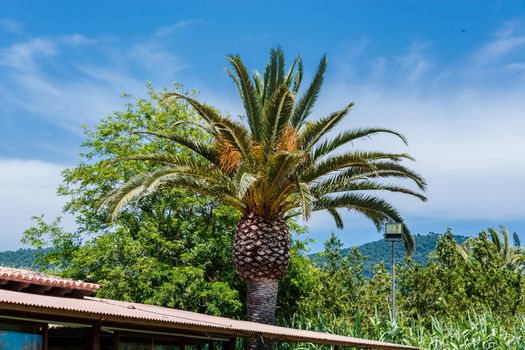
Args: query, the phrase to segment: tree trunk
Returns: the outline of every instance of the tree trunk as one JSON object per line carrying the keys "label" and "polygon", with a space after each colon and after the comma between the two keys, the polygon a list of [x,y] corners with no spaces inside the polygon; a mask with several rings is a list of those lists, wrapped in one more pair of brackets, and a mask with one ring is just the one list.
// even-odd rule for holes
{"label": "tree trunk", "polygon": [[275,313],[278,291],[278,280],[266,278],[258,279],[247,280],[247,314],[249,321],[257,322],[267,324],[275,324]]}
{"label": "tree trunk", "polygon": [[[247,283],[247,317],[249,321],[275,325],[275,313],[278,290],[278,283],[286,271],[289,263],[290,247],[290,239],[286,222],[279,217],[271,219],[261,217],[253,213],[248,213],[238,223],[234,239],[233,261],[237,271]],[[273,342],[262,339],[248,340],[248,349],[267,350],[273,348]]]}
{"label": "tree trunk", "polygon": [[[259,279],[247,280],[247,314],[249,322],[250,321],[267,324],[275,325],[275,313],[278,291],[278,285],[279,281],[275,279],[263,278]],[[248,340],[248,349],[255,350],[268,350],[273,349],[273,341],[258,338],[260,339],[252,339]]]}

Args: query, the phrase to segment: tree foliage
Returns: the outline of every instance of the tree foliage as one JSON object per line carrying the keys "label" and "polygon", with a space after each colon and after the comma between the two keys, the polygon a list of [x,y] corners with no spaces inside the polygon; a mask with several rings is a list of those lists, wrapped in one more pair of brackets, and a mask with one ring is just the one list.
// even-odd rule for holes
{"label": "tree foliage", "polygon": [[[158,93],[151,89],[148,98],[128,103],[125,110],[106,117],[93,129],[85,128],[86,139],[83,144],[82,160],[78,165],[63,172],[63,181],[58,190],[59,194],[68,197],[64,210],[75,217],[77,228],[73,233],[62,229],[59,221],[46,222],[43,217],[34,217],[34,226],[26,230],[24,241],[36,247],[53,247],[39,259],[39,264],[65,276],[99,282],[104,286],[97,295],[105,297],[151,303],[216,314],[235,316],[242,314],[243,304],[241,295],[244,285],[231,267],[232,234],[239,215],[229,207],[190,192],[172,190],[166,195],[154,195],[142,200],[132,207],[127,207],[113,224],[96,210],[98,201],[102,194],[144,171],[158,169],[160,165],[148,162],[136,163],[129,156],[142,152],[170,152],[184,155],[187,151],[160,138],[147,143],[131,131],[139,129],[169,130],[175,123],[195,120],[194,112],[185,104],[178,101],[160,104]],[[204,134],[181,127],[189,138],[204,139]]]}
{"label": "tree foliage", "polygon": [[[470,241],[470,255],[467,260],[458,252],[452,231],[439,236],[435,257],[426,265],[415,263],[409,259],[406,263],[397,265],[397,299],[398,313],[407,319],[412,319],[430,326],[433,318],[453,320],[460,320],[466,313],[481,314],[488,312],[506,318],[525,316],[525,279],[520,270],[509,266],[498,248],[484,231]],[[386,320],[390,319],[391,287],[391,273],[381,264],[375,266],[373,276],[365,281],[361,275],[365,258],[354,248],[346,257],[341,256],[341,243],[333,236],[326,242],[323,262],[317,267],[313,267],[308,278],[313,280],[314,287],[310,289],[308,294],[301,296],[297,317],[309,319],[315,324],[316,320],[331,320],[337,324],[336,318],[348,322],[359,322],[363,330],[375,326],[369,322],[372,318]]]}
{"label": "tree foliage", "polygon": [[520,272],[508,266],[505,257],[494,243],[487,237],[486,232],[481,232],[478,237],[469,240],[470,252],[469,258],[465,259],[459,251],[450,230],[441,237],[436,250],[435,259],[426,266],[411,264],[402,269],[402,275],[400,283],[401,298],[405,312],[411,315],[425,315],[455,317],[468,311],[479,312],[488,310],[503,316],[513,316],[525,312],[525,279]]}

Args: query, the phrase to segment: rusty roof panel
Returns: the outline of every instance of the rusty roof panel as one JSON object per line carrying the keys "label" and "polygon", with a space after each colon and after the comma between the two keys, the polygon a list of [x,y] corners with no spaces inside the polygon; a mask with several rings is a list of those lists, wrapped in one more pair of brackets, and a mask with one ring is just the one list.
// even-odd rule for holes
{"label": "rusty roof panel", "polygon": [[245,337],[254,337],[259,336],[282,341],[297,341],[330,344],[375,349],[417,349],[413,347],[336,335],[325,333],[274,326],[214,316],[151,305],[112,300],[89,297],[78,299],[63,298],[54,296],[36,295],[4,290],[0,290],[0,310],[20,310],[15,306],[20,305],[30,307],[30,312],[37,314],[46,314],[53,310],[55,315],[73,316],[79,319],[93,320],[94,319],[125,323],[134,320],[134,325],[153,326],[169,328],[190,329],[195,331],[210,332],[223,335],[235,335]]}

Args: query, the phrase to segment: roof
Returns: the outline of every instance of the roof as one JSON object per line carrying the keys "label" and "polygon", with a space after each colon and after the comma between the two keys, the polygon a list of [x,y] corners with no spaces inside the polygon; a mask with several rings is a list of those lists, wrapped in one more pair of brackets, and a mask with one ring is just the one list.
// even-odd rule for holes
{"label": "roof", "polygon": [[59,315],[76,320],[80,320],[132,325],[136,327],[145,326],[162,328],[203,332],[205,334],[212,334],[225,336],[256,337],[261,336],[265,338],[280,341],[308,342],[365,348],[380,349],[417,349],[412,347],[330,334],[268,325],[213,316],[158,306],[89,297],[85,297],[81,299],[65,298],[53,296],[29,294],[5,290],[0,290],[0,311],[25,312],[49,318],[49,315]]}
{"label": "roof", "polygon": [[0,267],[0,289],[6,289],[31,293],[73,297],[81,297],[91,294],[100,287],[98,284],[79,281],[49,275],[34,271],[19,269]]}

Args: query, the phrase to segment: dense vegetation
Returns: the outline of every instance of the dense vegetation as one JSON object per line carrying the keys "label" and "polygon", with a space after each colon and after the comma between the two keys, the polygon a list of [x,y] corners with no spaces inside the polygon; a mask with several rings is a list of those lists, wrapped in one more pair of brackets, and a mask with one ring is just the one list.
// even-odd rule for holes
{"label": "dense vegetation", "polygon": [[[141,128],[169,128],[172,115],[191,120],[194,116],[186,104],[174,101],[169,104],[158,104],[159,95],[152,90],[148,98],[128,104],[126,110],[117,112],[106,118],[94,129],[87,130],[82,163],[64,172],[64,180],[58,191],[69,199],[64,209],[76,217],[78,229],[71,233],[61,228],[59,220],[49,222],[39,216],[34,218],[36,224],[26,231],[25,242],[37,248],[53,248],[36,260],[42,267],[51,266],[51,272],[74,278],[100,282],[103,286],[98,296],[149,303],[238,318],[245,316],[245,284],[238,276],[231,265],[234,230],[239,217],[230,207],[188,192],[172,190],[167,195],[159,193],[127,207],[115,223],[111,224],[96,210],[98,199],[117,184],[122,177],[129,178],[155,165],[130,161],[127,157],[139,151],[158,149],[185,152],[158,138],[146,143],[131,131]],[[300,240],[293,242],[289,269],[280,283],[277,317],[281,324],[417,345],[427,349],[523,349],[525,302],[525,281],[520,269],[509,265],[505,256],[487,233],[481,233],[477,238],[469,240],[467,255],[462,254],[450,231],[438,237],[434,256],[426,266],[409,259],[398,267],[398,301],[399,323],[390,322],[389,303],[391,290],[389,270],[382,264],[376,265],[369,280],[362,276],[366,261],[362,251],[352,249],[343,252],[340,241],[334,235],[327,241],[322,258],[325,264],[317,264],[308,257]],[[303,228],[290,221],[291,228],[299,238]],[[105,161],[108,155],[119,157],[119,161]]]}

